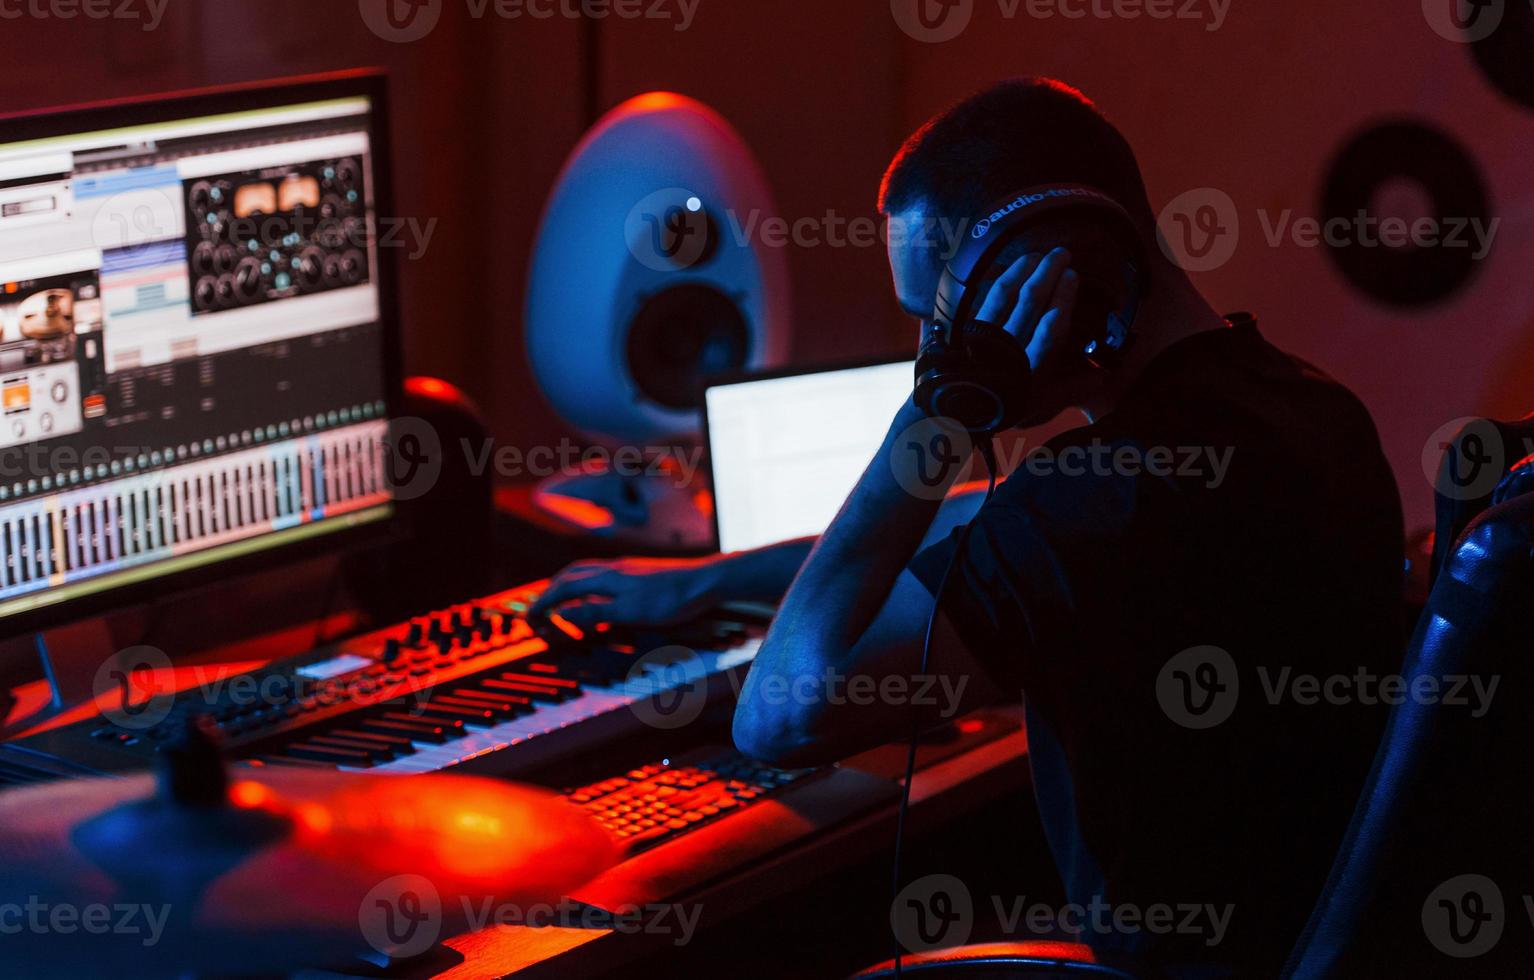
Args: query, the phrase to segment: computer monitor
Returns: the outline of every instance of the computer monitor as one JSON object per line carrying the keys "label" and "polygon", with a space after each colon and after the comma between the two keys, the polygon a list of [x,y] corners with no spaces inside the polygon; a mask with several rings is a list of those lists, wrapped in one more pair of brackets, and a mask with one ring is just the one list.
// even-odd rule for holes
{"label": "computer monitor", "polygon": [[378,223],[388,211],[384,82],[377,72],[355,73],[0,118],[0,635],[30,629],[266,561],[291,560],[303,549],[369,536],[393,523],[386,439],[398,387],[398,339],[389,263]]}
{"label": "computer monitor", "polygon": [[821,533],[829,525],[884,439],[898,409],[913,389],[914,361],[902,360],[847,368],[770,373],[708,387],[705,394],[707,446],[719,547],[724,553],[745,550]]}

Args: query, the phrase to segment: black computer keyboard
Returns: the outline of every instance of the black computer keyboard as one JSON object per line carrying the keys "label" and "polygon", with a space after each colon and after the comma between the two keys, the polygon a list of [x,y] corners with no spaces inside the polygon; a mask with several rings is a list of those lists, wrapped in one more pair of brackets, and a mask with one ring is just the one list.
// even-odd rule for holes
{"label": "black computer keyboard", "polygon": [[590,812],[623,842],[630,854],[645,850],[735,811],[817,772],[813,769],[783,770],[762,765],[733,752],[726,752],[694,764],[665,759],[598,782],[565,791],[566,798]]}

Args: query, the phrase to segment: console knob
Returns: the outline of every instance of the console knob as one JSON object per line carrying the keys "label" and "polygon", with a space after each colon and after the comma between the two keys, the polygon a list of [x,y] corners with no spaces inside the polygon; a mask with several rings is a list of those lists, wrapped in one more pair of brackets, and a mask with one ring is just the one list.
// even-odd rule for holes
{"label": "console knob", "polygon": [[217,305],[225,308],[235,305],[237,298],[237,290],[233,274],[220,275],[217,281],[216,291]]}
{"label": "console knob", "polygon": [[197,308],[204,311],[215,309],[217,305],[217,280],[209,275],[198,280],[194,293],[194,297]]}
{"label": "console knob", "polygon": [[200,242],[196,247],[193,254],[192,263],[194,272],[200,276],[208,275],[214,272],[215,262],[214,248],[210,242]]}
{"label": "console knob", "polygon": [[300,257],[299,270],[299,275],[303,285],[310,288],[317,287],[323,283],[325,274],[324,269],[325,253],[317,247],[310,246],[303,251]]}
{"label": "console knob", "polygon": [[244,303],[252,302],[259,298],[262,276],[261,265],[256,259],[247,257],[241,261],[235,275],[236,285],[239,300]]}
{"label": "console knob", "polygon": [[366,261],[360,252],[353,250],[347,252],[341,260],[341,275],[343,282],[349,285],[355,285],[363,280],[366,270]]}

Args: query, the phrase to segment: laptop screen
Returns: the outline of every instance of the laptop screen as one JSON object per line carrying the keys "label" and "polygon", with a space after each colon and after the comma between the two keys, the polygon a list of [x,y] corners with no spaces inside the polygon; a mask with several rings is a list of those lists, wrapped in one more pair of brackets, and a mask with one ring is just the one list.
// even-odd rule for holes
{"label": "laptop screen", "polygon": [[909,360],[870,366],[754,379],[712,387],[706,393],[708,444],[720,551],[741,551],[821,533],[833,519],[880,445],[899,407],[912,391],[914,362]]}

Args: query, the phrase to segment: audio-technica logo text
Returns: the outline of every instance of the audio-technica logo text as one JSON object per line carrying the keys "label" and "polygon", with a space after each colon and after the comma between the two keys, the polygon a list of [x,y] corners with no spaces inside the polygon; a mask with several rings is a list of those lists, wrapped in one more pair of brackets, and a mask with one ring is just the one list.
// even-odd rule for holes
{"label": "audio-technica logo text", "polygon": [[[507,21],[567,19],[669,21],[678,32],[690,29],[702,0],[464,0],[468,17],[477,23],[489,18]],[[397,43],[419,41],[432,33],[441,18],[445,0],[359,0],[360,14],[370,29],[382,39]]]}
{"label": "audio-technica logo text", "polygon": [[987,235],[996,222],[1021,209],[1046,200],[1070,197],[1080,197],[1097,198],[1102,196],[1087,188],[1078,187],[1074,188],[1052,188],[1045,191],[1023,195],[988,216],[978,220],[971,232],[972,238],[979,240]]}

